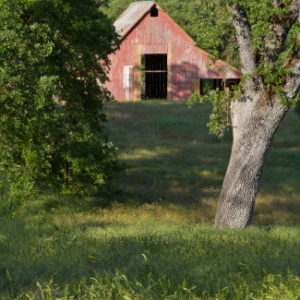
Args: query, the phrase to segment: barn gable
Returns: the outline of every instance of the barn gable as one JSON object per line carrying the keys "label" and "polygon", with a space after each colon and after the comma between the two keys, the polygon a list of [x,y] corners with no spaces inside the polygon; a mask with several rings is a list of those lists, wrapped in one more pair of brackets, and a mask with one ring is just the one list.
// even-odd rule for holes
{"label": "barn gable", "polygon": [[[222,61],[218,60],[213,65],[208,53],[195,46],[191,37],[165,13],[163,9],[157,5],[154,1],[144,1],[131,4],[128,8],[119,18],[114,24],[117,31],[120,35],[121,40],[120,49],[110,57],[111,61],[111,70],[109,75],[110,81],[107,86],[117,100],[122,100],[150,98],[187,99],[192,92],[200,90],[200,79],[205,79],[240,78],[240,72]],[[211,63],[210,67],[207,66]]]}
{"label": "barn gable", "polygon": [[[138,25],[138,24],[151,10],[154,6],[158,8],[159,10],[163,10],[156,3],[155,1],[143,1],[139,2],[135,2],[130,4],[129,6],[118,19],[114,22],[114,26],[116,30],[116,31],[120,36],[122,40],[134,27]],[[187,39],[189,39],[190,43],[194,43],[191,37],[178,25],[175,22],[172,18],[167,15],[172,23],[181,31],[183,35],[185,35]]]}
{"label": "barn gable", "polygon": [[155,5],[155,1],[142,1],[140,2],[135,2],[130,4],[129,6],[118,19],[114,22],[114,26],[115,28],[117,33],[123,38],[151,9]]}

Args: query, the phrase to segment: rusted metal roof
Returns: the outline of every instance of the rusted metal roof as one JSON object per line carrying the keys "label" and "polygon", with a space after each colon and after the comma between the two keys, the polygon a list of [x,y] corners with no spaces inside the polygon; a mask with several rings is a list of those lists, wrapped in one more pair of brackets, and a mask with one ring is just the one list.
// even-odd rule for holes
{"label": "rusted metal roof", "polygon": [[114,25],[118,34],[123,38],[140,20],[152,7],[156,4],[155,1],[142,1],[140,2],[135,2],[130,4],[130,5],[119,18],[115,21]]}

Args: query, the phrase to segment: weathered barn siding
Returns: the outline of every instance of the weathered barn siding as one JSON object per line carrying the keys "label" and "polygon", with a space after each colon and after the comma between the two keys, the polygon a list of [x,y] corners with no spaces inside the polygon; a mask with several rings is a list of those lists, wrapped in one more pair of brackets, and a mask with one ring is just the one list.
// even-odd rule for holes
{"label": "weathered barn siding", "polygon": [[[139,83],[140,73],[139,66],[140,54],[168,54],[168,98],[173,100],[182,99],[187,99],[195,89],[195,80],[202,78],[240,78],[240,72],[231,67],[228,67],[226,73],[218,71],[216,67],[206,68],[209,61],[209,54],[193,45],[193,40],[158,6],[158,17],[151,17],[149,10],[140,20],[123,38],[119,50],[110,57],[111,61],[111,70],[109,75],[110,81],[106,86],[117,100],[134,99],[139,99],[140,95],[137,90]],[[225,63],[218,61],[217,67],[226,67]],[[124,82],[124,76],[130,79],[128,87]],[[133,66],[126,68],[124,72],[124,66]]]}

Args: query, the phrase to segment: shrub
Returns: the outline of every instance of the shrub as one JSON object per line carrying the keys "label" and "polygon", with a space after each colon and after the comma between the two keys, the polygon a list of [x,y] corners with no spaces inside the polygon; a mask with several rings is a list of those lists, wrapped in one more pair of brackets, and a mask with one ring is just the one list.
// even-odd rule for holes
{"label": "shrub", "polygon": [[0,172],[5,176],[9,189],[9,198],[19,200],[38,191],[53,191],[84,196],[96,193],[99,187],[109,186],[119,170],[116,160],[116,150],[108,140],[104,125],[103,101],[109,98],[109,93],[100,85],[107,80],[106,71],[109,64],[108,56],[117,47],[117,36],[113,26],[99,9],[99,2],[95,0],[43,0],[2,0],[0,4],[0,126]]}

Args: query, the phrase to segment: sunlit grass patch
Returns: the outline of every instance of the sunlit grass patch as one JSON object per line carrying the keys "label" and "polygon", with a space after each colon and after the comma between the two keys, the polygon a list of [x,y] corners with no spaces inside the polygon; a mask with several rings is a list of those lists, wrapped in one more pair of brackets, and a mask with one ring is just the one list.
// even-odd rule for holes
{"label": "sunlit grass patch", "polygon": [[135,151],[120,154],[120,159],[124,160],[125,162],[129,161],[140,160],[140,159],[145,160],[152,160],[156,158],[160,159],[160,156],[176,154],[176,152],[179,150],[175,149],[170,149],[162,147],[156,147],[156,148],[149,150],[151,149],[142,149],[144,148],[137,149],[133,150]]}

